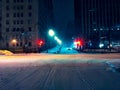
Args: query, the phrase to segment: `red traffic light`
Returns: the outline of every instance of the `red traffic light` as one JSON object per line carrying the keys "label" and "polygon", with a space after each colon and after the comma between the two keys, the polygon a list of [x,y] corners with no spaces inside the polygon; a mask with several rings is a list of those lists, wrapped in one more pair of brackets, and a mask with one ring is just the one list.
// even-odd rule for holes
{"label": "red traffic light", "polygon": [[75,40],[74,42],[77,46],[81,46],[82,45],[82,41],[80,40]]}
{"label": "red traffic light", "polygon": [[44,45],[44,40],[38,40],[38,45],[40,46]]}

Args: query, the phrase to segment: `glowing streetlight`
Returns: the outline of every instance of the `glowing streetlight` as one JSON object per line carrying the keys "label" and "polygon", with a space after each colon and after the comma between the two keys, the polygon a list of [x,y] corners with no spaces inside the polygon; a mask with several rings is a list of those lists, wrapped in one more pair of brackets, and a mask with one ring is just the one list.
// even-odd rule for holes
{"label": "glowing streetlight", "polygon": [[11,42],[13,43],[11,44],[16,44],[17,42],[16,38],[15,40],[14,38]]}
{"label": "glowing streetlight", "polygon": [[59,44],[60,44],[61,46],[62,42],[57,36],[54,36],[54,38],[58,43]]}
{"label": "glowing streetlight", "polygon": [[56,36],[53,38],[56,40],[59,38]]}
{"label": "glowing streetlight", "polygon": [[62,42],[59,38],[57,41],[61,46]]}
{"label": "glowing streetlight", "polygon": [[51,29],[50,28],[49,32],[48,32],[51,37],[55,35],[54,31]]}

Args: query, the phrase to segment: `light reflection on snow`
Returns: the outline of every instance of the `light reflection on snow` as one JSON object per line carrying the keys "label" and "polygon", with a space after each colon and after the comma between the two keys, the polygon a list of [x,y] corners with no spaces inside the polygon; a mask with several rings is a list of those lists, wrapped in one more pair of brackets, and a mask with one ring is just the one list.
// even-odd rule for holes
{"label": "light reflection on snow", "polygon": [[80,63],[81,62],[89,62],[87,61],[92,60],[96,62],[98,59],[99,61],[97,62],[103,62],[105,60],[120,59],[120,54],[71,54],[73,55],[69,54],[64,54],[66,55],[62,54],[46,54],[42,53],[44,54],[17,54],[9,56],[0,56],[0,64],[28,64],[32,63],[37,64],[50,63],[54,63],[58,62],[56,63],[63,62],[61,63],[66,62],[73,61],[73,62],[75,61]]}

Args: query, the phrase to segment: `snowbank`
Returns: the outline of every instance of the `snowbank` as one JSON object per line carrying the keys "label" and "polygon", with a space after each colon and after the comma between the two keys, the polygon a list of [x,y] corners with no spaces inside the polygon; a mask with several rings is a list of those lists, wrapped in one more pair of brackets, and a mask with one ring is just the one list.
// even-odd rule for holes
{"label": "snowbank", "polygon": [[13,53],[7,50],[0,50],[0,55],[13,55]]}

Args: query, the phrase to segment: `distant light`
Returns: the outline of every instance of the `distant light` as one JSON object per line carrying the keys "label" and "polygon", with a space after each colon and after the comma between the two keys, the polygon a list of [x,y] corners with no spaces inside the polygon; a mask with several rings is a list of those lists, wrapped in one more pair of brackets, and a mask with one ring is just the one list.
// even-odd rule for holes
{"label": "distant light", "polygon": [[56,36],[53,38],[56,40],[59,38]]}
{"label": "distant light", "polygon": [[38,45],[40,46],[44,45],[44,40],[38,40]]}
{"label": "distant light", "polygon": [[104,44],[99,44],[100,49],[101,48],[104,47]]}
{"label": "distant light", "polygon": [[100,28],[101,31],[104,29]]}
{"label": "distant light", "polygon": [[95,31],[98,29],[93,29]]}
{"label": "distant light", "polygon": [[59,38],[57,41],[61,46],[62,42]]}
{"label": "distant light", "polygon": [[62,42],[57,36],[54,36],[54,41],[55,39],[58,43],[59,44],[60,44],[61,46]]}
{"label": "distant light", "polygon": [[117,30],[120,30],[120,28],[117,28]]}
{"label": "distant light", "polygon": [[12,41],[12,44],[16,44],[17,42],[16,38],[15,40],[14,38]]}
{"label": "distant light", "polygon": [[51,28],[48,33],[49,33],[50,36],[54,36],[55,34],[53,30]]}

